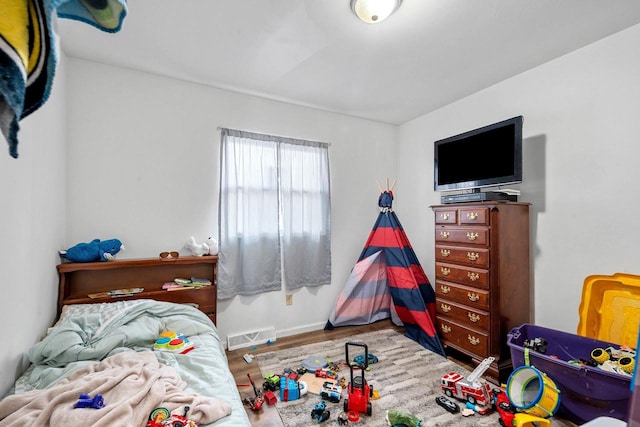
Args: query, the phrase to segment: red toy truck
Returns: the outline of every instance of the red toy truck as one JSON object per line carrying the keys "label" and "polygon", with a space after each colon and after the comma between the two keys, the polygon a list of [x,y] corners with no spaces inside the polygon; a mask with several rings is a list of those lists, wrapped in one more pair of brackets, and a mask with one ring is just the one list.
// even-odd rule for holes
{"label": "red toy truck", "polygon": [[494,356],[484,359],[466,379],[461,375],[451,372],[442,377],[441,382],[442,392],[449,397],[454,397],[461,400],[465,400],[472,404],[482,407],[490,407],[492,402],[491,388],[486,382],[478,380],[494,360]]}

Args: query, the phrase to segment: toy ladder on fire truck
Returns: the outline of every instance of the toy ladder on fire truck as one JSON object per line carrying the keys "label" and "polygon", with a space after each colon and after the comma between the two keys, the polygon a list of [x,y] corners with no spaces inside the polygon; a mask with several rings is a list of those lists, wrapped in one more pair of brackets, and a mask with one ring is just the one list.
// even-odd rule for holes
{"label": "toy ladder on fire truck", "polygon": [[467,381],[475,386],[479,386],[480,385],[477,380],[481,377],[493,362],[495,358],[491,356],[483,360],[472,372],[467,378]]}

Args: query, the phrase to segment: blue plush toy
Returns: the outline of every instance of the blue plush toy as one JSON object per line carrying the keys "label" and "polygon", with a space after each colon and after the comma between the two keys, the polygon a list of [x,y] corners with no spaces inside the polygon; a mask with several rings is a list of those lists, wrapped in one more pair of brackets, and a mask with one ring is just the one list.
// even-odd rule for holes
{"label": "blue plush toy", "polygon": [[124,248],[120,240],[116,239],[113,239],[101,241],[99,239],[95,239],[89,243],[80,243],[66,250],[60,252],[61,256],[72,262],[87,262],[106,261],[115,259],[114,255]]}

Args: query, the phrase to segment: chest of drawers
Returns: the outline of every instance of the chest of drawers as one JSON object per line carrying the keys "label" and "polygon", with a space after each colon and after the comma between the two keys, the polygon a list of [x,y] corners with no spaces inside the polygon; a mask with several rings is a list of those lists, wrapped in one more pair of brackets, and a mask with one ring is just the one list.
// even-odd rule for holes
{"label": "chest of drawers", "polygon": [[507,333],[513,328],[529,322],[531,310],[530,301],[529,204],[512,202],[481,202],[431,206],[435,215],[435,267],[436,321],[439,334],[446,351],[469,357],[475,365],[491,355],[496,359],[486,372],[486,377],[496,383],[505,382],[512,369],[509,350],[507,344]]}

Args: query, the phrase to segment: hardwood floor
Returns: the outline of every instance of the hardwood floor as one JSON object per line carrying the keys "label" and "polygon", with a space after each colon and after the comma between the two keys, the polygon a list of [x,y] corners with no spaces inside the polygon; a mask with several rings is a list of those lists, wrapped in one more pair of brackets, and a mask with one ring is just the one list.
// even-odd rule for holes
{"label": "hardwood floor", "polygon": [[[275,343],[258,345],[254,348],[243,348],[227,352],[230,369],[238,385],[238,389],[242,398],[249,398],[254,397],[253,389],[249,384],[248,373],[258,388],[262,387],[263,379],[256,361],[250,364],[244,361],[243,355],[247,353],[254,355],[266,352],[301,346],[316,342],[345,337],[352,335],[384,329],[394,329],[400,332],[405,330],[396,326],[389,320],[384,320],[368,325],[340,327],[330,331],[321,330],[277,339]],[[283,424],[276,409],[265,404],[262,410],[257,412],[252,411],[249,407],[244,406],[253,427],[282,427]]]}

